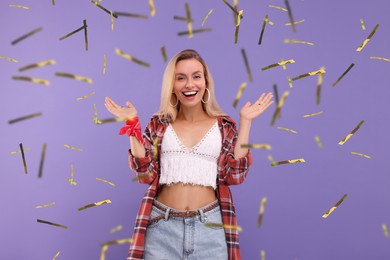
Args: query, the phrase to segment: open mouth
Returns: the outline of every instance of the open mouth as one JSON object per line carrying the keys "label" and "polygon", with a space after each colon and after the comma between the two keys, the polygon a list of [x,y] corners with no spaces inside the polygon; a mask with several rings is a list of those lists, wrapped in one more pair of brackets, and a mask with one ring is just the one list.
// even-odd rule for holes
{"label": "open mouth", "polygon": [[187,97],[191,97],[196,95],[198,92],[196,91],[189,91],[187,92],[183,92],[183,95]]}

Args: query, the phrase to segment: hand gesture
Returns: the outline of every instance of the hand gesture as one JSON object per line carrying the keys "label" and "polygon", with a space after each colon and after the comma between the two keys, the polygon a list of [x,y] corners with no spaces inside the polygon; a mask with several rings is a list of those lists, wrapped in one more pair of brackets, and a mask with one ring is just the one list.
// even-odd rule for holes
{"label": "hand gesture", "polygon": [[121,119],[129,119],[133,118],[137,116],[137,111],[135,107],[128,101],[126,103],[126,107],[116,104],[111,98],[107,97],[105,99],[105,105],[108,111],[114,115]]}
{"label": "hand gesture", "polygon": [[253,105],[248,101],[240,111],[240,115],[241,119],[251,121],[262,114],[263,113],[268,109],[273,102],[272,99],[273,96],[271,92],[270,92],[266,94],[262,93],[258,100],[255,101]]}

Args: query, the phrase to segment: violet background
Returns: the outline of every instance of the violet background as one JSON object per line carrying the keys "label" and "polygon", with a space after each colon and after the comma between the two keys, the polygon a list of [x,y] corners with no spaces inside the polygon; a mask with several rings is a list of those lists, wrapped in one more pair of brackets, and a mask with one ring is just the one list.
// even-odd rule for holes
{"label": "violet background", "polygon": [[[306,19],[296,26],[298,32],[292,33],[287,13],[267,6],[272,5],[284,6],[284,1],[240,1],[238,7],[244,11],[238,43],[234,44],[234,23],[232,11],[221,1],[188,1],[196,30],[201,28],[201,22],[210,9],[215,8],[203,27],[212,27],[212,32],[195,34],[192,39],[176,34],[187,29],[186,22],[174,20],[173,15],[185,16],[185,1],[155,1],[156,15],[150,16],[148,1],[104,0],[100,3],[109,10],[149,15],[148,20],[122,17],[115,19],[115,30],[111,30],[111,17],[87,0],[57,0],[54,7],[50,1],[1,1],[0,7],[1,34],[0,54],[20,60],[16,64],[0,58],[0,193],[2,201],[0,219],[0,259],[52,259],[57,252],[61,252],[57,259],[99,259],[103,242],[131,237],[137,210],[147,186],[132,182],[133,175],[127,164],[128,139],[117,134],[122,123],[97,125],[91,120],[95,103],[100,118],[110,117],[104,106],[104,97],[109,96],[121,103],[130,100],[138,108],[142,126],[146,125],[150,117],[159,107],[162,74],[166,66],[159,49],[164,45],[169,58],[179,51],[188,48],[197,49],[208,63],[215,81],[217,98],[223,110],[238,121],[239,111],[231,106],[241,83],[248,82],[238,108],[248,100],[253,101],[263,92],[273,91],[272,85],[277,84],[280,98],[287,89],[290,93],[282,110],[282,116],[273,127],[270,123],[275,106],[253,122],[250,143],[266,143],[272,145],[271,151],[253,149],[253,164],[247,179],[243,184],[232,188],[239,224],[243,229],[240,238],[243,259],[260,259],[260,251],[265,250],[267,259],[390,259],[390,239],[384,236],[381,225],[386,224],[390,229],[390,181],[388,163],[390,141],[388,131],[388,108],[390,63],[368,58],[375,55],[390,58],[390,2],[385,0],[361,1],[290,1],[294,20]],[[309,77],[293,82],[293,89],[288,88],[287,76],[293,77],[322,68],[326,68],[320,106],[315,103],[317,76]],[[128,244],[110,246],[105,259],[123,259],[127,256]],[[85,52],[83,31],[61,41],[60,37],[82,26],[83,19],[87,19],[89,50]],[[11,79],[14,74],[49,79],[50,87]],[[115,55],[115,47],[151,64],[149,69]],[[93,78],[93,85],[55,76],[56,72],[66,72]],[[272,155],[276,161],[304,158],[306,163],[271,167],[266,155]],[[54,58],[56,65],[18,72],[19,67]],[[19,149],[19,143],[30,149],[25,153],[29,174],[24,174],[21,156],[9,153]],[[7,120],[42,111],[43,116],[10,125]],[[42,25],[43,30],[13,46],[10,41]],[[260,71],[263,67],[281,60],[295,59],[296,64]],[[257,218],[262,197],[268,198],[261,228],[257,228]],[[342,146],[337,144],[362,120],[366,120],[358,132]],[[346,193],[349,197],[326,219],[320,217]],[[42,147],[46,142],[47,148],[42,179],[37,178]],[[266,26],[262,45],[257,44],[265,14],[276,24]],[[246,51],[254,81],[249,82],[241,53],[243,47]],[[81,206],[109,198],[113,203],[79,211]],[[377,24],[381,25],[361,53],[356,50]],[[286,38],[315,42],[314,46],[283,43]],[[38,218],[69,226],[65,229],[37,223]],[[352,63],[356,66],[334,87],[330,86]],[[74,164],[76,186],[70,186],[70,164]],[[297,130],[298,134],[277,130],[277,125]],[[319,150],[314,139],[315,134],[320,137],[325,148]],[[30,10],[10,8],[9,3],[29,6]],[[352,150],[370,155],[372,159],[351,155]],[[97,181],[96,176],[115,183],[116,187]],[[107,72],[103,75],[103,54],[107,54]],[[66,149],[63,144],[83,148],[82,152]],[[42,209],[34,207],[55,201],[55,206]],[[94,92],[95,96],[79,101],[75,98]],[[121,231],[110,235],[110,229],[123,224]],[[302,115],[322,111],[322,115],[306,118]],[[359,18],[365,19],[366,31],[361,28]]]}

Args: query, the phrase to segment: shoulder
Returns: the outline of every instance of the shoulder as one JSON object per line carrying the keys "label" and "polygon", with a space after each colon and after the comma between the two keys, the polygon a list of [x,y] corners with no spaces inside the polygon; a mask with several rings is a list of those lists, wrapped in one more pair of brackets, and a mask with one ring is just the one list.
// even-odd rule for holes
{"label": "shoulder", "polygon": [[226,127],[226,126],[235,128],[236,124],[234,120],[230,116],[226,115],[224,115],[216,117],[218,118],[218,123],[219,121],[221,125]]}

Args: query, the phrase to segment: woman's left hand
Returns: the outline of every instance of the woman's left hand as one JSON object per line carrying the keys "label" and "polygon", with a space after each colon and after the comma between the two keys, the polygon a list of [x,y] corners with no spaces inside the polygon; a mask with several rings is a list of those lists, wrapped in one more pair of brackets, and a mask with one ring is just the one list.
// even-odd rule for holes
{"label": "woman's left hand", "polygon": [[273,102],[272,97],[273,97],[272,92],[266,93],[268,94],[262,93],[261,96],[254,103],[253,105],[248,101],[240,111],[240,118],[246,120],[251,121],[262,114],[263,113],[268,109]]}

